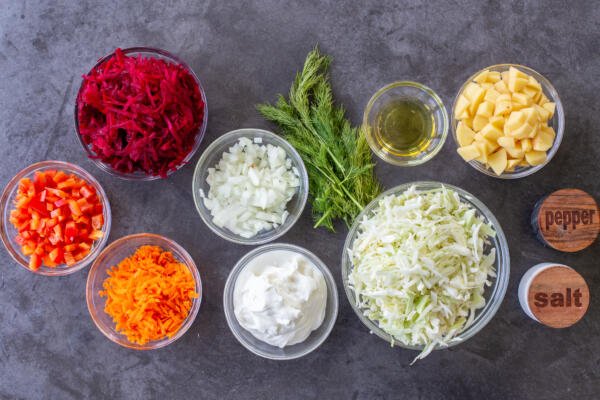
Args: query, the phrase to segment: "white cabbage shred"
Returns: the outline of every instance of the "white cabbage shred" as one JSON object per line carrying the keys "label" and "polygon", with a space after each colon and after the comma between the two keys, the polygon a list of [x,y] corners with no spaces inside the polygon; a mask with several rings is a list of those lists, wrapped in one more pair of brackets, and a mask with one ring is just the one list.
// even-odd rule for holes
{"label": "white cabbage shred", "polygon": [[289,215],[286,206],[296,192],[300,184],[299,173],[282,147],[269,144],[263,145],[261,138],[240,138],[238,142],[224,152],[221,159],[214,168],[208,168],[207,184],[211,185],[207,196],[201,188],[200,193],[206,207],[210,210],[215,224],[245,238],[255,237],[261,231],[270,230],[284,223]]}
{"label": "white cabbage shred", "polygon": [[457,193],[444,187],[428,191],[419,191],[413,186],[400,195],[390,195],[382,198],[372,214],[363,218],[360,222],[357,236],[349,252],[353,267],[349,277],[349,284],[355,294],[357,303],[365,315],[396,340],[404,344],[425,347],[415,360],[424,358],[437,346],[444,346],[459,339],[455,337],[473,323],[476,311],[485,306],[484,291],[495,276],[495,248],[488,250],[491,237],[496,236],[493,228],[468,204],[461,202]]}

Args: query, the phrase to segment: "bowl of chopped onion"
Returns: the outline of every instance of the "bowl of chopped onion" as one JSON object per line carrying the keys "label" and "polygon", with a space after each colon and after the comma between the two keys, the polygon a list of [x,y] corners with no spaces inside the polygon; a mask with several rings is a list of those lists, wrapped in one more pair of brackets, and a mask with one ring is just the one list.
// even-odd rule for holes
{"label": "bowl of chopped onion", "polygon": [[295,224],[304,209],[308,194],[308,175],[302,159],[290,143],[274,133],[259,129],[240,129],[226,133],[213,142],[202,154],[195,168],[192,185],[193,196],[196,208],[201,218],[210,229],[219,236],[234,243],[250,245],[264,244],[282,236]]}
{"label": "bowl of chopped onion", "polygon": [[457,187],[436,182],[414,182],[398,186],[383,193],[367,206],[356,219],[346,239],[342,259],[342,279],[346,294],[354,311],[371,332],[395,346],[420,351],[415,361],[428,355],[431,351],[453,346],[463,342],[476,334],[491,320],[500,306],[508,286],[510,263],[508,245],[500,224],[489,209],[471,194]]}

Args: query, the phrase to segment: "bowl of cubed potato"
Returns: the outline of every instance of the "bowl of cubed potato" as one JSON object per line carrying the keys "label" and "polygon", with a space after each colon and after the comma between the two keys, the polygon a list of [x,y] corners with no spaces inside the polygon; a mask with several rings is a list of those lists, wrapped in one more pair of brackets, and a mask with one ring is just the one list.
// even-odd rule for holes
{"label": "bowl of cubed potato", "polygon": [[507,179],[521,178],[530,175],[544,167],[553,157],[559,148],[564,132],[564,111],[557,92],[548,79],[531,68],[514,64],[501,64],[488,67],[472,75],[460,89],[453,105],[452,114],[452,132],[457,145],[457,153],[473,167],[486,175]]}

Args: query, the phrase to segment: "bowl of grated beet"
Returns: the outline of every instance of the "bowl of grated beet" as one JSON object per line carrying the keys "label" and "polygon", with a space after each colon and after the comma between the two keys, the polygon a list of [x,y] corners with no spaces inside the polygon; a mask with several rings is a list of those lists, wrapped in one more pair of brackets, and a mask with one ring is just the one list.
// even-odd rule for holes
{"label": "bowl of grated beet", "polygon": [[90,71],[84,75],[77,95],[74,116],[78,139],[92,161],[102,170],[117,177],[133,180],[150,180],[165,178],[189,162],[199,147],[205,132],[207,120],[207,109],[205,93],[196,74],[180,59],[164,50],[144,47],[122,49],[118,48],[112,53],[100,59]]}

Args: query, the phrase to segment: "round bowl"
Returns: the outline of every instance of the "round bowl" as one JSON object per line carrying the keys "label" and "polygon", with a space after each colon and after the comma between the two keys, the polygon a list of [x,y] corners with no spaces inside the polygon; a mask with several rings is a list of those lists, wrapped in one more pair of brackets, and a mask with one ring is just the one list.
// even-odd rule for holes
{"label": "round bowl", "polygon": [[533,69],[517,64],[498,64],[483,69],[470,76],[468,80],[463,84],[455,98],[452,109],[451,122],[453,138],[458,148],[459,147],[456,131],[459,122],[455,117],[455,108],[459,97],[462,93],[467,85],[479,74],[487,70],[501,72],[507,71],[510,67],[514,67],[527,74],[534,77],[540,84],[543,92],[548,98],[548,99],[556,104],[555,112],[549,123],[556,133],[556,137],[552,146],[547,152],[547,157],[544,163],[536,166],[524,167],[516,167],[513,172],[505,172],[500,175],[496,175],[492,170],[479,161],[473,160],[468,163],[477,170],[489,176],[502,179],[515,179],[528,176],[542,169],[555,155],[561,143],[564,133],[564,129],[565,123],[563,106],[556,90],[552,85],[550,81]]}
{"label": "round bowl", "polygon": [[[334,326],[338,312],[338,296],[335,282],[328,268],[316,255],[301,247],[289,244],[277,243],[261,246],[251,251],[239,260],[230,273],[225,285],[223,297],[225,315],[229,327],[236,338],[246,349],[259,356],[274,360],[290,360],[304,356],[315,350],[326,340]],[[312,332],[304,342],[281,348],[263,342],[258,339],[240,325],[234,313],[234,294],[237,278],[251,260],[274,250],[287,250],[303,255],[313,263],[322,273],[325,279],[327,287],[327,297],[325,317],[320,327]]]}
{"label": "round bowl", "polygon": [[458,194],[462,202],[468,204],[476,210],[477,215],[482,216],[485,222],[490,223],[496,232],[496,236],[492,240],[490,248],[496,248],[496,261],[495,266],[497,275],[491,287],[486,287],[484,296],[486,300],[485,306],[477,311],[473,323],[456,336],[447,346],[437,346],[436,349],[451,347],[470,338],[479,332],[494,316],[501,304],[507,290],[510,272],[510,260],[508,244],[500,224],[491,212],[484,204],[471,194],[457,187],[437,182],[428,182],[424,181],[402,184],[383,193],[375,199],[359,214],[351,228],[344,245],[342,260],[342,278],[345,291],[352,308],[363,323],[372,333],[389,342],[402,348],[414,350],[423,350],[424,346],[418,346],[406,345],[398,340],[393,340],[392,336],[381,329],[378,324],[365,316],[357,305],[355,295],[349,284],[349,275],[353,267],[348,252],[357,236],[360,222],[365,216],[370,216],[376,208],[383,197],[390,195],[399,195],[405,191],[413,185],[420,191],[436,190],[445,187],[454,191]]}
{"label": "round bowl", "polygon": [[[387,85],[377,91],[369,101],[363,115],[363,125],[366,139],[372,151],[382,160],[394,165],[407,167],[420,165],[432,159],[441,149],[447,137],[448,129],[448,115],[441,99],[433,90],[417,82],[405,81],[399,81]],[[427,109],[433,114],[433,127],[428,146],[422,151],[416,154],[408,156],[402,156],[395,154],[386,146],[373,128],[376,118],[382,107],[394,100],[410,100],[411,98],[424,104]]]}
{"label": "round bowl", "polygon": [[[129,56],[142,56],[148,58],[155,58],[164,60],[172,64],[177,64],[182,66],[193,77],[197,84],[204,104],[204,111],[203,120],[196,135],[192,149],[176,169],[168,171],[167,176],[171,175],[189,162],[199,148],[204,136],[206,130],[208,114],[208,109],[205,92],[199,78],[187,64],[176,56],[165,50],[147,47],[131,47],[133,48],[122,49],[123,53]],[[107,173],[116,177],[128,180],[150,181],[162,178],[157,175],[148,175],[141,171],[136,171],[132,173],[125,173],[114,169],[108,164],[103,162],[97,158],[89,145],[84,142],[80,134],[79,128],[78,109],[78,100],[80,96],[83,85],[83,79],[76,97],[74,112],[75,129],[79,143],[88,155],[88,157],[98,168]],[[91,72],[113,57],[115,53],[113,52],[101,58],[90,70]]]}
{"label": "round bowl", "polygon": [[[94,177],[81,167],[67,162],[50,160],[32,164],[19,172],[11,179],[5,188],[0,199],[0,206],[2,210],[0,236],[4,245],[11,256],[18,264],[33,273],[49,276],[62,276],[74,273],[84,268],[96,258],[108,241],[111,225],[111,211],[108,197],[99,183]],[[90,253],[84,258],[71,266],[63,264],[53,268],[42,265],[38,270],[34,271],[28,267],[28,258],[22,254],[20,246],[15,239],[18,232],[9,220],[14,200],[16,196],[20,179],[27,177],[33,179],[36,171],[60,170],[85,180],[94,187],[103,207],[103,215],[104,223],[102,227],[103,237],[93,243]]]}
{"label": "round bowl", "polygon": [[[140,233],[123,237],[111,243],[98,257],[90,269],[86,285],[86,299],[89,312],[96,326],[110,340],[124,347],[137,350],[150,350],[165,347],[183,336],[193,323],[198,313],[203,295],[201,278],[193,259],[184,248],[172,240],[156,234]],[[104,310],[106,299],[99,296],[99,291],[103,290],[103,283],[108,276],[107,271],[124,259],[132,255],[139,247],[145,245],[160,246],[163,250],[172,252],[176,259],[185,264],[191,273],[195,282],[195,289],[199,297],[193,300],[190,312],[177,333],[172,337],[150,342],[143,345],[129,342],[126,336],[118,332],[112,319]]]}
{"label": "round bowl", "polygon": [[[192,189],[195,206],[202,220],[215,234],[227,240],[238,244],[251,245],[263,244],[274,240],[285,234],[296,222],[304,209],[308,195],[308,175],[304,164],[298,153],[286,140],[271,132],[259,129],[238,129],[224,134],[214,141],[203,153],[197,163],[193,176]],[[260,138],[263,145],[269,144],[282,147],[292,162],[292,166],[298,170],[300,183],[296,193],[287,204],[286,208],[289,214],[285,222],[274,229],[260,232],[252,238],[244,238],[232,232],[228,229],[219,227],[213,223],[211,212],[205,205],[200,195],[200,189],[207,195],[211,187],[207,182],[208,170],[216,165],[222,157],[222,154],[235,144],[239,139],[244,137],[251,139]]]}

